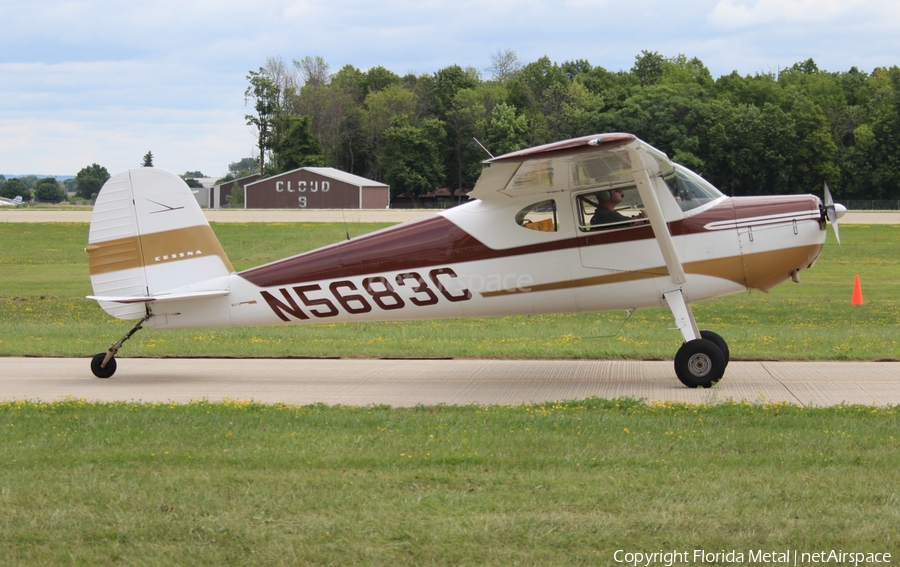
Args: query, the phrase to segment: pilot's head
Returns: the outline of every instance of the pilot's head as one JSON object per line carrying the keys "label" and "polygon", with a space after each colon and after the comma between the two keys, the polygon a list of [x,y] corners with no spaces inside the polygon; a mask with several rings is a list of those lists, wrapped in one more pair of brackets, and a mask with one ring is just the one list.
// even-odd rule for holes
{"label": "pilot's head", "polygon": [[611,189],[598,193],[598,198],[601,203],[605,203],[609,202],[613,204],[617,204],[622,201],[625,192],[621,189]]}

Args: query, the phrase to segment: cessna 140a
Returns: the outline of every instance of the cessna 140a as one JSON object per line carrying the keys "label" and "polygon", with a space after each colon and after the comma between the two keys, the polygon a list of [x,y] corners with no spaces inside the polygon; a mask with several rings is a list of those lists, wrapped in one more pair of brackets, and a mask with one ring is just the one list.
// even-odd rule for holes
{"label": "cessna 140a", "polygon": [[489,158],[468,203],[434,215],[236,273],[185,183],[176,176],[155,168],[138,168],[111,177],[99,193],[93,213],[87,250],[94,298],[110,316],[140,320],[127,335],[91,360],[92,372],[103,379],[114,375],[118,348],[145,324],[158,328],[275,325],[609,311],[668,306],[684,341],[674,359],[675,375],[688,387],[710,387],[721,379],[729,360],[729,347],[719,335],[698,328],[689,303],[752,289],[767,290],[814,264],[823,246],[827,220],[835,224],[845,207],[833,203],[826,187],[825,205],[814,195],[728,198],[694,172],[671,162],[666,155],[632,135],[619,133],[581,137]]}

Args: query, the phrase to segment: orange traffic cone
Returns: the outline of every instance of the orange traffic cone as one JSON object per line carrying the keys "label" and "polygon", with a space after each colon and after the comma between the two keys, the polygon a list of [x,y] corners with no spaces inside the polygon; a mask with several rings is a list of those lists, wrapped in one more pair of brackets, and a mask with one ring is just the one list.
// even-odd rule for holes
{"label": "orange traffic cone", "polygon": [[855,279],[854,286],[851,303],[853,305],[860,305],[864,304],[861,289],[859,276],[856,274]]}

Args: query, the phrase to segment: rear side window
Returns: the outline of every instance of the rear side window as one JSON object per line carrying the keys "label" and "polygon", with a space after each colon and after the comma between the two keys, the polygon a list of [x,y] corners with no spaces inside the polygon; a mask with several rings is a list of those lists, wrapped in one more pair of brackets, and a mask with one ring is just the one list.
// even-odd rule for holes
{"label": "rear side window", "polygon": [[555,232],[558,230],[557,213],[556,205],[554,200],[546,200],[528,206],[519,211],[516,215],[515,219],[517,224],[527,229],[544,232]]}

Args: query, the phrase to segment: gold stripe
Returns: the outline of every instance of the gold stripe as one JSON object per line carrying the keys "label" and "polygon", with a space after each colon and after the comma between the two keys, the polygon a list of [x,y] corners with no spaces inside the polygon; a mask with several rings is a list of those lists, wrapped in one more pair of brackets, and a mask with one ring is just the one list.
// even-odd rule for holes
{"label": "gold stripe", "polygon": [[530,286],[526,289],[518,288],[510,290],[502,290],[485,292],[481,294],[484,298],[539,291],[550,291],[616,283],[627,281],[633,281],[669,275],[666,266],[646,270],[629,272],[624,271],[606,275],[562,281]]}
{"label": "gold stripe", "polygon": [[129,237],[111,241],[91,244],[85,249],[89,255],[89,266],[91,275],[113,272],[142,266],[141,257],[139,237]]}
{"label": "gold stripe", "polygon": [[96,275],[161,263],[189,260],[198,256],[218,256],[229,272],[234,272],[233,268],[218,240],[209,226],[201,225],[102,242],[92,243],[85,248],[89,255],[90,275]]}
{"label": "gold stripe", "polygon": [[[768,290],[787,279],[793,269],[808,267],[821,251],[822,245],[810,245],[801,247],[693,262],[684,265],[685,272],[689,274],[710,276],[731,281],[752,289]],[[521,288],[486,292],[481,293],[484,298],[540,291],[550,291],[641,280],[669,275],[666,266],[661,266],[639,271],[621,272],[599,276],[554,282],[532,286],[526,289]],[[783,266],[782,271],[776,270],[777,266]]]}

